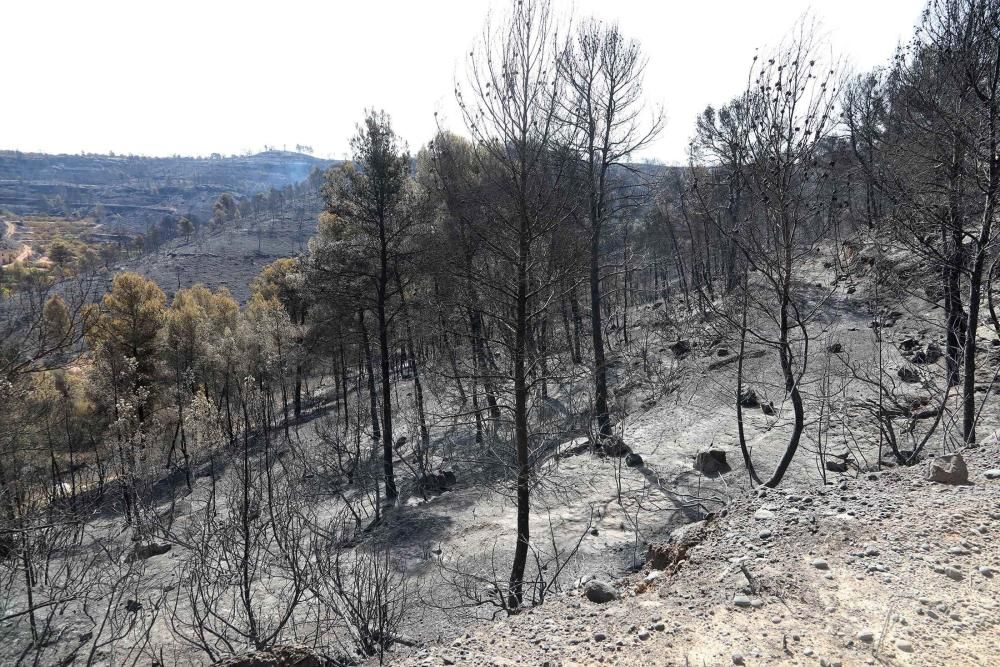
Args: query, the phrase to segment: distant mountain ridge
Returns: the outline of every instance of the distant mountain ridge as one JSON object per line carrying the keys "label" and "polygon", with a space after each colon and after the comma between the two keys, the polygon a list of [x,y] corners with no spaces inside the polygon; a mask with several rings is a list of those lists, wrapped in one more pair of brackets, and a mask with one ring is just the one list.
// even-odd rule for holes
{"label": "distant mountain ridge", "polygon": [[212,204],[219,194],[227,191],[242,198],[275,187],[280,188],[305,180],[314,169],[325,169],[335,162],[300,153],[284,151],[268,151],[248,156],[212,157],[152,157],[109,155],[58,155],[0,150],[0,208],[19,215],[44,214],[86,214],[99,204],[109,213],[122,215],[127,226],[137,229],[170,213],[208,215]]}

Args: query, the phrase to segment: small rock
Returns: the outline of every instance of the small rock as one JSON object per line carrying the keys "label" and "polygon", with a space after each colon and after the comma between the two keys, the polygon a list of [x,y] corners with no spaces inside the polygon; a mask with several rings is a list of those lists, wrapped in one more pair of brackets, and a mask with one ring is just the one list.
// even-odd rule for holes
{"label": "small rock", "polygon": [[990,469],[985,472],[984,475],[987,479],[1000,479],[1000,469]]}
{"label": "small rock", "polygon": [[635,453],[629,453],[625,458],[626,466],[631,467],[642,467],[644,462],[643,459],[639,454]]}
{"label": "small rock", "polygon": [[735,606],[743,608],[751,606],[752,601],[750,597],[745,595],[740,594],[734,597],[733,602]]}
{"label": "small rock", "polygon": [[895,645],[897,649],[904,652],[909,653],[913,652],[913,646],[911,642],[907,640],[899,639],[901,640],[896,640]]}
{"label": "small rock", "polygon": [[979,566],[978,571],[981,575],[985,577],[990,578],[994,575],[994,571],[991,567],[985,566]]}
{"label": "small rock", "polygon": [[152,543],[136,543],[132,556],[132,560],[143,560],[169,552],[171,549],[171,544],[159,544],[151,542]]}
{"label": "small rock", "polygon": [[875,633],[869,629],[865,629],[858,632],[856,636],[858,640],[867,643],[874,641]]}
{"label": "small rock", "polygon": [[760,520],[765,520],[774,519],[776,515],[774,512],[765,508],[759,508],[754,514],[754,518]]}
{"label": "small rock", "polygon": [[593,633],[592,637],[593,641],[598,642],[604,642],[607,638],[606,634],[598,631]]}
{"label": "small rock", "polygon": [[957,581],[961,581],[965,576],[956,568],[949,566],[943,568],[943,573],[947,576],[953,580]]}
{"label": "small rock", "polygon": [[731,657],[733,665],[745,665],[744,659],[742,655],[738,653],[733,653]]}
{"label": "small rock", "polygon": [[817,558],[811,561],[811,565],[815,568],[821,570],[829,570],[829,565],[826,560],[821,558]]}

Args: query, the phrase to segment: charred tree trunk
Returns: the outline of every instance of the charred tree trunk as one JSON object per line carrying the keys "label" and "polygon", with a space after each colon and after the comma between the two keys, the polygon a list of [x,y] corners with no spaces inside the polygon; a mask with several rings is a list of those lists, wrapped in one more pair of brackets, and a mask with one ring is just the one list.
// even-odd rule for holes
{"label": "charred tree trunk", "polygon": [[373,441],[378,442],[381,436],[379,421],[379,416],[377,396],[371,350],[367,330],[364,321],[364,311],[359,309],[359,326],[361,330],[363,346],[366,373],[368,378],[368,387],[370,403],[370,414],[372,426],[372,433]]}

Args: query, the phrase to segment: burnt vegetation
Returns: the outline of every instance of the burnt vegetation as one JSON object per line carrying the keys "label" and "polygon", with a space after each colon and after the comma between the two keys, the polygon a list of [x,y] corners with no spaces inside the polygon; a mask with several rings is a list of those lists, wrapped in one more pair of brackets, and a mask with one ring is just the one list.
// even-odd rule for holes
{"label": "burnt vegetation", "polygon": [[[566,19],[544,0],[514,3],[486,24],[457,79],[457,118],[412,152],[384,111],[370,110],[357,126],[350,160],[336,164],[272,153],[230,164],[235,182],[220,184],[221,159],[185,163],[183,184],[154,184],[167,162],[0,154],[0,204],[6,221],[44,213],[119,230],[95,245],[47,239],[44,264],[9,263],[0,268],[0,658],[8,664],[191,664],[296,647],[339,664],[382,659],[419,640],[421,614],[467,619],[519,613],[579,584],[576,559],[604,513],[616,512],[627,547],[614,566],[636,568],[661,527],[718,512],[736,487],[777,487],[795,473],[824,480],[973,447],[993,428],[1000,327],[994,302],[1000,165],[1000,4],[994,0],[933,0],[891,63],[850,76],[805,20],[778,47],[751,59],[745,90],[695,119],[686,166],[667,167],[638,161],[664,125],[661,109],[643,93],[646,64],[641,47],[611,23]],[[668,476],[629,435],[636,418],[707,384],[729,429],[711,441],[688,443],[696,468]],[[551,502],[580,492],[559,466],[581,457],[604,462],[612,500],[563,525]],[[444,501],[509,507],[488,544],[440,547],[459,520],[433,507]],[[687,549],[665,551],[672,567]]]}

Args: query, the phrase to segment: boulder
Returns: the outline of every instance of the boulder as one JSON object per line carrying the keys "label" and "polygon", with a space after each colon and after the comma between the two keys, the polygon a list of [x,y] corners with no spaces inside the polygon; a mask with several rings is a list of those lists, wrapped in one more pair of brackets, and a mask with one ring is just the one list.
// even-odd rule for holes
{"label": "boulder", "polygon": [[694,468],[699,471],[706,474],[712,474],[722,472],[729,469],[726,458],[726,451],[718,449],[711,449],[706,451],[700,452],[695,456]]}
{"label": "boulder", "polygon": [[826,470],[831,472],[838,473],[846,473],[848,468],[846,461],[832,460],[825,460],[825,466]]}
{"label": "boulder", "polygon": [[741,394],[739,399],[740,405],[744,408],[755,408],[760,406],[760,401],[755,391],[751,388],[746,388]]}
{"label": "boulder", "polygon": [[602,448],[605,454],[609,456],[621,457],[628,455],[631,451],[621,438],[617,436],[610,436],[612,437],[605,438],[602,443]]}
{"label": "boulder", "polygon": [[901,381],[908,383],[916,383],[920,381],[920,375],[918,371],[911,366],[903,366],[898,369],[897,374]]}
{"label": "boulder", "polygon": [[618,598],[618,592],[609,584],[605,582],[597,580],[591,580],[584,585],[584,595],[589,601],[600,604],[607,603]]}
{"label": "boulder", "polygon": [[639,467],[643,466],[644,462],[642,458],[639,454],[633,453],[629,453],[625,458],[625,462],[626,466],[631,467]]}
{"label": "boulder", "polygon": [[676,358],[680,359],[686,357],[691,351],[692,347],[690,341],[684,340],[678,340],[677,342],[672,344],[670,348]]}
{"label": "boulder", "polygon": [[956,453],[936,457],[929,462],[927,474],[928,481],[946,484],[966,484],[968,481],[968,470],[963,458],[960,453]]}

